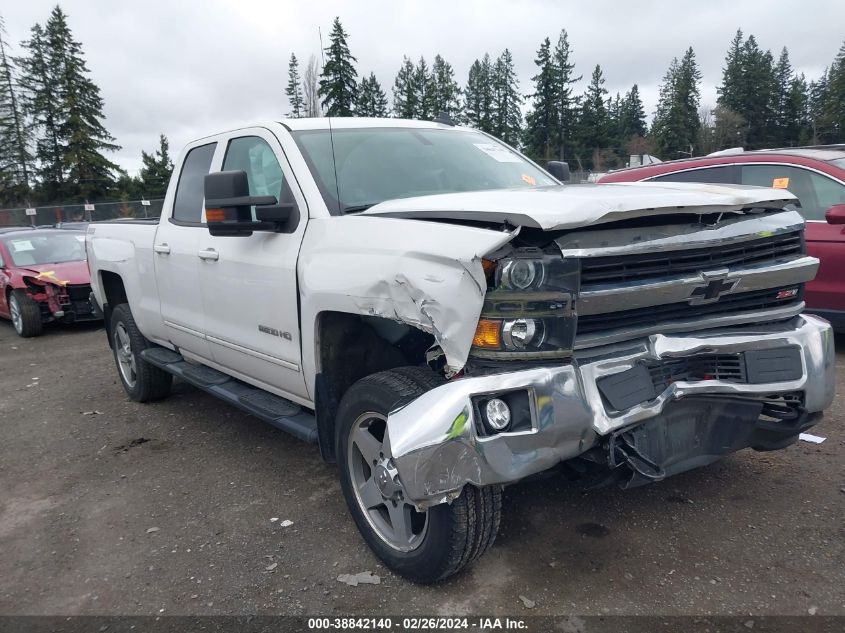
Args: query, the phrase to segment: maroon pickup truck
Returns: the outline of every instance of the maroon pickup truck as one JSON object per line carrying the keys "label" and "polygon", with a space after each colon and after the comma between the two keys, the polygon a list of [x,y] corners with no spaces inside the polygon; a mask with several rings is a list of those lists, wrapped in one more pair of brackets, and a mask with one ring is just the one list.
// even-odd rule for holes
{"label": "maroon pickup truck", "polygon": [[703,157],[665,162],[611,172],[600,179],[601,183],[641,181],[666,182],[694,182],[742,184],[788,189],[799,198],[801,205],[799,210],[807,222],[806,231],[807,253],[820,259],[821,263],[816,279],[806,284],[805,297],[808,311],[828,319],[837,331],[845,331],[845,206],[845,144],[757,151],[727,150]]}

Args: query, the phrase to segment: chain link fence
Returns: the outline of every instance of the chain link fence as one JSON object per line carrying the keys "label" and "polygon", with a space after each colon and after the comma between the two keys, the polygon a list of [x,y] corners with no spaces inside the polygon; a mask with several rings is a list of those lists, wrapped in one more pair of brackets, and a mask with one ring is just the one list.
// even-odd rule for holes
{"label": "chain link fence", "polygon": [[88,222],[120,218],[137,218],[160,217],[164,199],[141,200],[87,204],[58,204],[29,208],[0,209],[0,226],[50,226],[63,223],[74,222]]}

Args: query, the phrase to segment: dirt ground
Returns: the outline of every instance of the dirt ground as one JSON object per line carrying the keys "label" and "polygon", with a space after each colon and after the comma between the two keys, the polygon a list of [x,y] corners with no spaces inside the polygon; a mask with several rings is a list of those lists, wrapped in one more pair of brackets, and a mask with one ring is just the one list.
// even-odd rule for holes
{"label": "dirt ground", "polygon": [[[584,493],[559,477],[507,487],[503,523],[493,549],[470,570],[435,587],[414,586],[382,568],[366,548],[347,513],[333,467],[323,463],[315,449],[183,384],[166,402],[140,405],[124,396],[102,329],[95,326],[49,329],[41,338],[20,340],[6,321],[0,325],[0,614],[362,614],[479,614],[845,615],[845,338],[838,341],[839,396],[815,433],[828,439],[819,445],[801,442],[775,454],[744,451],[714,465],[630,492],[611,488]],[[337,581],[337,575],[366,570],[381,576],[382,584],[352,587]],[[535,603],[530,612],[520,596]]]}

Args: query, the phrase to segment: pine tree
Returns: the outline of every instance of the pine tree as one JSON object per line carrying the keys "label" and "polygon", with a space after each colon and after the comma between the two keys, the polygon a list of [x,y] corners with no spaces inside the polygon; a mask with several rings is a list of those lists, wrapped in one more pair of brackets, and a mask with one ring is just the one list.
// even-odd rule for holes
{"label": "pine tree", "polygon": [[821,141],[830,143],[841,142],[845,137],[845,44],[844,42],[833,63],[826,74],[820,107],[820,119],[822,130]]}
{"label": "pine tree", "polygon": [[511,52],[506,48],[496,60],[493,71],[494,119],[492,134],[513,146],[518,146],[521,138],[522,128],[522,121],[521,106],[523,99],[519,91],[519,85]]}
{"label": "pine tree", "polygon": [[744,77],[743,32],[738,29],[731,43],[727,53],[723,73],[722,84],[717,88],[718,104],[734,112],[739,112],[744,109],[746,92],[745,88]]}
{"label": "pine tree", "polygon": [[65,192],[65,196],[92,199],[104,196],[112,185],[119,169],[117,165],[105,158],[103,152],[120,150],[102,123],[104,105],[97,86],[90,78],[80,43],[74,40],[65,15],[58,5],[53,10],[45,28],[50,48],[50,56],[61,87],[63,117],[58,128],[63,145],[63,167],[70,185]]}
{"label": "pine tree", "polygon": [[38,23],[31,28],[30,39],[21,43],[25,54],[16,60],[21,71],[20,82],[23,109],[32,126],[35,137],[35,153],[36,165],[35,174],[40,184],[41,196],[46,201],[56,201],[61,199],[65,178],[63,165],[64,150],[58,127],[65,116],[62,107],[62,85],[52,62],[46,35],[43,27]]}
{"label": "pine tree", "polygon": [[573,94],[573,85],[582,79],[582,75],[574,76],[574,64],[571,60],[572,51],[568,39],[568,33],[564,28],[560,34],[552,56],[557,107],[557,119],[554,129],[554,144],[557,148],[558,160],[564,160],[566,153],[566,145],[571,143],[576,122],[576,111],[579,106],[577,98]]}
{"label": "pine tree", "polygon": [[750,34],[743,46],[744,82],[746,89],[744,108],[738,112],[745,118],[748,124],[748,131],[746,139],[748,146],[754,149],[773,145],[772,139],[775,115],[772,109],[774,86],[774,61],[770,51],[762,51],[759,47],[754,36]]}
{"label": "pine tree", "polygon": [[638,84],[634,84],[629,92],[626,93],[621,102],[619,116],[619,132],[620,140],[623,144],[629,141],[632,136],[644,137],[647,131],[645,114],[643,104],[639,94]]}
{"label": "pine tree", "polygon": [[557,152],[556,144],[558,140],[557,131],[560,114],[558,102],[559,96],[559,88],[557,72],[552,61],[551,46],[548,36],[542,43],[537,53],[535,64],[538,68],[538,74],[531,78],[534,83],[534,93],[527,96],[533,99],[533,109],[526,116],[525,139],[526,152],[531,156],[538,159],[551,160],[553,147]]}
{"label": "pine tree", "polygon": [[676,158],[694,153],[694,147],[699,137],[700,120],[699,115],[701,73],[697,66],[693,49],[689,48],[679,64],[677,58],[673,59],[661,85],[659,99],[652,126],[651,133],[660,154],[666,158]]}
{"label": "pine tree", "polygon": [[717,89],[719,105],[742,117],[746,123],[744,144],[751,148],[760,148],[777,144],[779,136],[777,114],[778,92],[774,59],[770,51],[764,51],[760,49],[754,36],[750,35],[743,42],[741,30],[737,32],[727,53],[722,85]]}
{"label": "pine tree", "polygon": [[402,65],[395,79],[393,89],[393,115],[399,118],[410,119],[417,117],[419,110],[418,96],[415,86],[415,69],[413,64],[409,58],[404,57]]}
{"label": "pine tree", "polygon": [[470,67],[466,86],[464,92],[465,98],[464,119],[467,125],[477,128],[480,128],[483,109],[483,86],[484,80],[482,67],[480,62],[477,58]]}
{"label": "pine tree", "polygon": [[433,81],[430,70],[424,58],[421,56],[418,63],[413,72],[413,88],[416,95],[417,111],[414,118],[425,120],[431,120],[437,113],[433,111],[434,100]]}
{"label": "pine tree", "polygon": [[335,17],[330,37],[330,44],[325,50],[327,60],[321,74],[319,85],[319,96],[323,98],[322,105],[326,110],[327,116],[352,116],[354,108],[357,86],[357,72],[353,64],[357,59],[351,55],[347,42],[348,35],[343,29],[339,17]]}
{"label": "pine tree", "polygon": [[461,90],[454,78],[454,72],[450,64],[438,54],[434,60],[431,73],[432,83],[432,96],[431,109],[435,117],[442,113],[446,113],[455,120],[459,120],[461,116]]}
{"label": "pine tree", "polygon": [[30,138],[30,128],[24,117],[20,96],[21,89],[18,83],[15,65],[9,53],[4,22],[0,15],[0,193],[0,203],[13,204],[29,199],[31,183],[32,156],[29,148]]}
{"label": "pine tree", "polygon": [[299,74],[298,61],[294,53],[291,54],[288,71],[288,82],[285,91],[291,109],[288,116],[292,118],[299,118],[305,115],[305,103],[302,91],[301,83],[301,79]]}
{"label": "pine tree", "polygon": [[582,98],[578,129],[579,146],[590,154],[592,163],[596,162],[595,157],[599,155],[601,151],[609,146],[610,142],[611,121],[605,99],[607,91],[604,87],[605,80],[600,66],[596,65],[591,77],[591,80]]}
{"label": "pine tree", "polygon": [[368,117],[386,117],[388,114],[388,104],[386,96],[374,73],[370,73],[369,77],[363,77],[358,89],[355,112],[355,116]]}
{"label": "pine tree", "polygon": [[163,197],[166,192],[174,166],[169,153],[169,142],[164,134],[160,134],[158,150],[150,154],[142,150],[142,167],[139,174],[144,194],[151,197]]}

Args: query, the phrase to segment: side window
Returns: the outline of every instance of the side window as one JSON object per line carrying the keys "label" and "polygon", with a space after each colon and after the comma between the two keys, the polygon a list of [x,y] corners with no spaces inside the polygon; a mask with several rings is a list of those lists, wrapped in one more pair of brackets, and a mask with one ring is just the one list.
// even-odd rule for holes
{"label": "side window", "polygon": [[845,186],[825,176],[799,167],[784,165],[742,165],[742,183],[752,185],[787,189],[798,197],[801,204],[800,211],[806,220],[824,221],[825,211],[834,204],[845,203]]}
{"label": "side window", "polygon": [[202,220],[204,193],[204,178],[209,172],[216,145],[216,142],[191,149],[186,156],[180,174],[175,197],[172,217],[174,221],[199,224]]}
{"label": "side window", "polygon": [[650,179],[651,181],[668,182],[687,182],[708,183],[729,184],[735,182],[734,169],[732,166],[722,166],[720,167],[703,168],[671,173],[655,177]]}
{"label": "side window", "polygon": [[[232,139],[228,145],[223,165],[223,171],[242,170],[246,172],[249,185],[249,193],[254,196],[265,195],[275,196],[280,202],[293,201],[289,191],[285,185],[284,176],[278,160],[271,146],[263,138],[252,136]],[[255,219],[255,210],[253,206],[253,219]]]}

